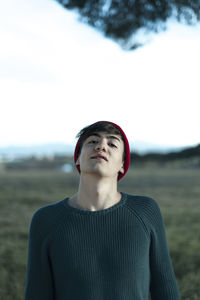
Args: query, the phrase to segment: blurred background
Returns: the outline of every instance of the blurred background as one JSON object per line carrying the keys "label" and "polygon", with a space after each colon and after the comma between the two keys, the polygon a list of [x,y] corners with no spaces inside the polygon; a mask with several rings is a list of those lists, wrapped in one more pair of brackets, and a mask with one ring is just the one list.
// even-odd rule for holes
{"label": "blurred background", "polygon": [[127,134],[131,148],[131,165],[128,173],[119,184],[119,190],[129,193],[148,195],[156,199],[160,206],[165,222],[169,247],[182,299],[195,300],[200,299],[200,164],[199,80],[200,58],[200,1],[105,1],[93,1],[19,0],[8,0],[0,2],[0,106],[1,110],[0,127],[0,299],[11,300],[23,299],[26,273],[28,232],[31,218],[35,210],[44,205],[56,202],[75,193],[78,187],[79,176],[73,162],[73,151],[76,141],[76,135],[83,127],[100,120],[108,120],[119,124]]}

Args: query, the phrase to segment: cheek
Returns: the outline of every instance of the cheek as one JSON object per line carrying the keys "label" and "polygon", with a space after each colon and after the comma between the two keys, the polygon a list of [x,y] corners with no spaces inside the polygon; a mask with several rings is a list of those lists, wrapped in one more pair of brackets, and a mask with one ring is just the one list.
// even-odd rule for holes
{"label": "cheek", "polygon": [[88,156],[86,149],[82,149],[82,150],[79,156],[79,163],[82,164]]}
{"label": "cheek", "polygon": [[116,166],[117,169],[120,165],[120,168],[123,164],[123,160],[121,156],[122,155],[117,155],[115,158],[115,163],[114,163]]}
{"label": "cheek", "polygon": [[118,157],[118,161],[123,162],[124,158],[124,153],[122,148],[120,152],[119,150]]}

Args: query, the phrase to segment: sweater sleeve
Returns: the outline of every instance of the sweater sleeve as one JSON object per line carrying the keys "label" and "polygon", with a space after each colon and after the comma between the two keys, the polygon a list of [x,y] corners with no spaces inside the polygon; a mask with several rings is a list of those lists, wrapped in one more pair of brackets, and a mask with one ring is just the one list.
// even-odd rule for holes
{"label": "sweater sleeve", "polygon": [[151,300],[180,300],[179,292],[170,256],[168,248],[167,243],[165,228],[163,218],[159,207],[156,201],[152,199],[151,208],[150,212],[149,217],[151,221],[151,234],[150,257],[151,283],[150,282]]}
{"label": "sweater sleeve", "polygon": [[28,244],[28,253],[27,270],[26,279],[25,296],[24,300],[54,300],[53,278],[52,273],[50,261],[48,254],[48,249],[45,237],[45,222],[42,215],[39,209],[33,216],[31,222],[29,231]]}

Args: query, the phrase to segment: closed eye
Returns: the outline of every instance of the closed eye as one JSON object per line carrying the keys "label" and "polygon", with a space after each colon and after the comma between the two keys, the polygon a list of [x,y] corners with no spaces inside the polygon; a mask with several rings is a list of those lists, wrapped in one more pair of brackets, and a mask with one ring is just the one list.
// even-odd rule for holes
{"label": "closed eye", "polygon": [[117,147],[115,144],[111,143],[108,144],[112,147],[118,148]]}

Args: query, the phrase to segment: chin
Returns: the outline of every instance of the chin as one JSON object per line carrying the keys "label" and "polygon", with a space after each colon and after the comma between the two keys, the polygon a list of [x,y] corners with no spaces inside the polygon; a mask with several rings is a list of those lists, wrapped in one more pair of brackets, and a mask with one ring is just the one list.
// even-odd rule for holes
{"label": "chin", "polygon": [[86,170],[81,170],[81,173],[84,174],[89,174],[95,176],[103,177],[107,176],[108,173],[102,170],[96,169],[86,169],[88,170],[84,169]]}

